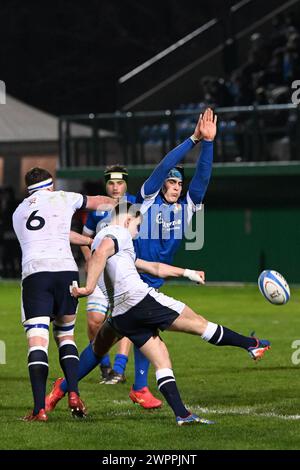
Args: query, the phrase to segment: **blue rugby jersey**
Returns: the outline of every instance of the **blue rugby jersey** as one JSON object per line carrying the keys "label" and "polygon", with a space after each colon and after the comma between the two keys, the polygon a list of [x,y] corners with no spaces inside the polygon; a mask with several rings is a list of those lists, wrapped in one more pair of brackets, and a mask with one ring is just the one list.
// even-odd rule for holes
{"label": "blue rugby jersey", "polygon": [[[84,231],[89,235],[93,235],[98,232],[109,223],[110,223],[110,212],[106,211],[90,211],[88,215],[87,220],[84,227]],[[125,193],[124,199],[126,198],[128,202],[133,203],[137,202],[136,201],[136,196],[132,195],[128,193]]]}
{"label": "blue rugby jersey", "polygon": [[[156,169],[142,187],[137,196],[136,202],[141,204],[141,211],[144,217],[138,238],[134,242],[135,250],[138,258],[150,261],[172,264],[174,256],[179,247],[181,242],[184,237],[184,231],[186,227],[191,221],[193,214],[197,211],[201,209],[201,204],[207,188],[211,174],[213,158],[213,142],[202,141],[201,153],[197,163],[195,174],[191,181],[187,194],[185,196],[181,196],[176,204],[170,204],[165,201],[161,192],[160,192],[162,184],[171,168],[164,162],[164,167],[159,173]],[[164,283],[164,280],[145,273],[140,273],[141,278],[151,287],[158,288]]]}

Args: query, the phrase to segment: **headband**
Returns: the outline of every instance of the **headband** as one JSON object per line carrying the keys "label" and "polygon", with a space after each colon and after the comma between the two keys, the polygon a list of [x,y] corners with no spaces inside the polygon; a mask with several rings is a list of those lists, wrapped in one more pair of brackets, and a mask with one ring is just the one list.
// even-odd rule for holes
{"label": "headband", "polygon": [[106,184],[109,180],[124,180],[126,183],[128,179],[128,174],[127,170],[122,171],[122,170],[118,171],[108,171],[104,173],[105,180]]}
{"label": "headband", "polygon": [[34,184],[33,184],[27,187],[28,191],[30,194],[35,191],[42,189],[47,189],[53,187],[53,182],[52,178],[50,178]]}

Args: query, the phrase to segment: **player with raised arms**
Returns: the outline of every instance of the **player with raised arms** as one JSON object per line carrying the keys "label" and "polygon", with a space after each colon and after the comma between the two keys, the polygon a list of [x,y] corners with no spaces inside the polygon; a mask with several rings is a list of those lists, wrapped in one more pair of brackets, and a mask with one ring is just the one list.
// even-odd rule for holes
{"label": "player with raised arms", "polygon": [[[201,151],[197,163],[194,175],[190,183],[186,194],[182,194],[184,179],[184,172],[182,167],[178,166],[183,157],[178,159],[178,155],[169,155],[158,165],[142,187],[135,201],[141,204],[141,212],[144,217],[139,236],[134,242],[137,257],[149,261],[173,264],[174,257],[185,235],[185,231],[190,225],[194,214],[201,210],[202,204],[211,176],[213,160],[213,143],[217,129],[217,117],[210,108],[207,108],[202,116],[201,114],[193,135],[183,143],[187,150],[192,149],[201,139]],[[132,401],[138,402],[143,399],[147,392],[148,369],[150,364],[148,360],[139,349],[134,347],[135,359],[135,380],[129,395]],[[163,285],[164,280],[151,273],[141,273],[141,279],[151,287],[158,289]]]}

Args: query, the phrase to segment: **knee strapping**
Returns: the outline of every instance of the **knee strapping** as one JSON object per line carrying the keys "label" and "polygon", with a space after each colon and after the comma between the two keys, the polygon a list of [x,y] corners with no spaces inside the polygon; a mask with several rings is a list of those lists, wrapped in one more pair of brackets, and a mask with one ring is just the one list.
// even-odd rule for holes
{"label": "knee strapping", "polygon": [[57,320],[56,319],[53,323],[53,334],[55,339],[60,338],[64,336],[73,336],[74,334],[75,322],[75,318],[73,321],[66,323],[61,322]]}
{"label": "knee strapping", "polygon": [[50,318],[48,317],[44,317],[40,316],[42,317],[37,317],[32,319],[26,320],[23,324],[28,340],[35,337],[43,338],[46,342],[46,349],[48,348],[49,340],[49,330]]}
{"label": "knee strapping", "polygon": [[108,310],[108,304],[105,302],[104,301],[100,301],[96,298],[89,298],[89,299],[87,303],[87,313],[90,312],[96,312],[100,314],[105,316],[107,314]]}

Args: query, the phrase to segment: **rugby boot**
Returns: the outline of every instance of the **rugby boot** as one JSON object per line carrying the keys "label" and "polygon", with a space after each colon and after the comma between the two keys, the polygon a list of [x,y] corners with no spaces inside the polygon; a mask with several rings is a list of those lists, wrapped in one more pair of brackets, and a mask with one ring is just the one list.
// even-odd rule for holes
{"label": "rugby boot", "polygon": [[45,408],[46,412],[50,412],[55,408],[57,404],[65,395],[65,393],[61,390],[60,385],[63,382],[64,378],[58,378],[54,383],[51,392],[46,396],[45,403]]}
{"label": "rugby boot", "polygon": [[184,418],[180,417],[176,417],[176,421],[177,425],[181,426],[183,425],[198,424],[202,424],[206,425],[215,424],[214,421],[212,421],[202,418],[195,414],[191,414]]}
{"label": "rugby boot", "polygon": [[257,343],[254,347],[252,347],[248,348],[248,352],[250,356],[253,360],[261,360],[263,357],[266,351],[270,349],[271,348],[270,343],[268,340],[260,340],[257,338],[255,338]]}
{"label": "rugby boot", "polygon": [[68,403],[69,407],[71,410],[72,416],[76,418],[85,418],[87,415],[87,411],[86,407],[84,403],[76,392],[69,392],[68,395]]}
{"label": "rugby boot", "polygon": [[151,409],[160,408],[162,405],[162,401],[153,396],[148,387],[144,387],[139,390],[133,390],[132,386],[129,394],[129,398],[131,399],[133,403],[137,403],[138,404],[142,407],[146,409]]}
{"label": "rugby boot", "polygon": [[34,415],[32,411],[21,420],[25,421],[30,422],[32,421],[36,421],[45,422],[48,420],[48,417],[45,411],[45,409],[40,409],[38,413]]}
{"label": "rugby boot", "polygon": [[126,382],[126,378],[124,374],[117,373],[113,368],[108,375],[108,377],[100,382],[102,384],[113,385]]}

